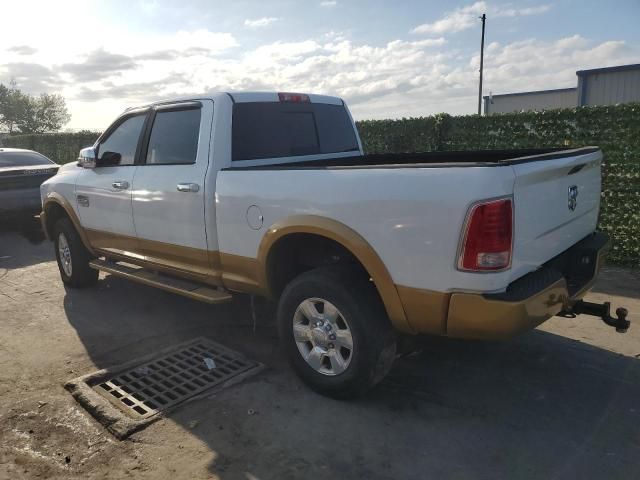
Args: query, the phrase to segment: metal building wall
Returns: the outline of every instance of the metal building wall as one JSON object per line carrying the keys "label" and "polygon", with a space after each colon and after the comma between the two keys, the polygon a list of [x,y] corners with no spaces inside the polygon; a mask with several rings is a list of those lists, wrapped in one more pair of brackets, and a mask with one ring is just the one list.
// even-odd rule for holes
{"label": "metal building wall", "polygon": [[571,108],[577,105],[577,88],[568,88],[566,89],[561,89],[498,95],[492,96],[492,102],[489,101],[489,97],[485,97],[485,114],[496,113],[504,113],[521,111],[540,110],[559,108]]}
{"label": "metal building wall", "polygon": [[619,103],[640,102],[640,65],[633,65],[615,68],[590,70],[578,72],[579,103],[581,105],[610,105]]}

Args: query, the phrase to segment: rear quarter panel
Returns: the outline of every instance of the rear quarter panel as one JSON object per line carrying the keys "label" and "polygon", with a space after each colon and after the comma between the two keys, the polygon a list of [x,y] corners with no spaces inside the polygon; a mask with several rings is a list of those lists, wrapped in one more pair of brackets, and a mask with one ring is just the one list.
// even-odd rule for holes
{"label": "rear quarter panel", "polygon": [[[261,241],[271,225],[295,215],[311,215],[329,218],[350,227],[364,238],[383,261],[396,285],[439,291],[501,291],[510,282],[511,272],[484,274],[461,272],[455,268],[460,234],[468,207],[478,200],[509,195],[513,193],[514,173],[510,167],[467,167],[456,167],[341,169],[258,169],[224,170],[218,173],[216,190],[218,239],[221,252],[247,257],[256,258]],[[247,212],[252,205],[259,207],[264,218],[262,228],[255,230],[248,225]]]}

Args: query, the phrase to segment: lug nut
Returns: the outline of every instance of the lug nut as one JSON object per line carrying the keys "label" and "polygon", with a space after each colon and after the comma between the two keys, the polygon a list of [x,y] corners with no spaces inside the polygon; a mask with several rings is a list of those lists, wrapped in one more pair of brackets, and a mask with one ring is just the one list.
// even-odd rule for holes
{"label": "lug nut", "polygon": [[336,336],[335,334],[331,334],[329,338],[331,339],[329,340],[336,340]]}
{"label": "lug nut", "polygon": [[330,331],[332,327],[331,326],[330,324],[326,324],[324,328],[325,328],[326,331]]}

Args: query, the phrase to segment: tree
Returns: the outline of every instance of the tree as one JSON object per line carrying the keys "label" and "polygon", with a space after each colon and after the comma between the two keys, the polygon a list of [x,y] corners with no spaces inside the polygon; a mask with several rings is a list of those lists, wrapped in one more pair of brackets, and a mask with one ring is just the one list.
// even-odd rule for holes
{"label": "tree", "polygon": [[16,130],[17,124],[26,106],[27,100],[27,96],[23,94],[16,86],[15,80],[10,82],[9,88],[2,84],[0,84],[0,126],[3,126],[9,133],[13,133]]}
{"label": "tree", "polygon": [[60,95],[53,94],[53,95],[43,93],[38,97],[32,96],[28,96],[17,122],[17,125],[21,133],[40,133],[57,131],[70,120],[70,116],[68,112],[64,98]]}
{"label": "tree", "polygon": [[10,133],[18,132],[23,133],[40,133],[57,131],[71,119],[68,112],[64,98],[60,95],[52,94],[43,94],[36,96],[22,93],[16,86],[13,80],[8,87],[0,83],[0,126]]}

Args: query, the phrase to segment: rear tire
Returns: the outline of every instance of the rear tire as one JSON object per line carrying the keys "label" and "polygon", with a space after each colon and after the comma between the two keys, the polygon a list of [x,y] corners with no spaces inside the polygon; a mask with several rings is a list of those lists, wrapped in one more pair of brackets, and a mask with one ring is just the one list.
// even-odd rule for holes
{"label": "rear tire", "polygon": [[93,257],[83,244],[81,238],[68,218],[62,218],[55,223],[53,231],[56,257],[61,277],[64,284],[74,288],[83,288],[95,285],[97,283],[99,274],[98,270],[92,269],[89,264]]}
{"label": "rear tire", "polygon": [[314,269],[299,275],[286,287],[279,301],[277,316],[280,337],[289,360],[294,370],[305,383],[320,394],[335,398],[351,398],[361,395],[384,378],[390,369],[395,358],[396,348],[395,334],[374,286],[362,272],[354,268],[338,266],[331,266]]}

